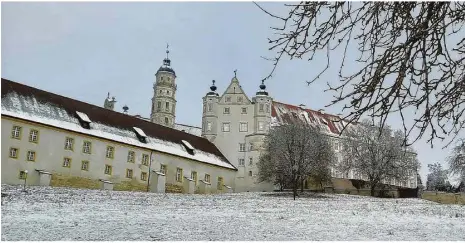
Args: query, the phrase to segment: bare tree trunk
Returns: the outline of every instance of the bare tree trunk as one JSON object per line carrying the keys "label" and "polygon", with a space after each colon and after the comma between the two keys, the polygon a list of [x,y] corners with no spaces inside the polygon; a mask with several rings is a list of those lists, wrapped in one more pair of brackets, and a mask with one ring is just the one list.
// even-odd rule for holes
{"label": "bare tree trunk", "polygon": [[375,192],[376,184],[372,184],[371,186],[370,193],[373,198],[375,196]]}
{"label": "bare tree trunk", "polygon": [[293,182],[293,197],[295,201],[297,194],[298,183],[298,179],[295,179]]}

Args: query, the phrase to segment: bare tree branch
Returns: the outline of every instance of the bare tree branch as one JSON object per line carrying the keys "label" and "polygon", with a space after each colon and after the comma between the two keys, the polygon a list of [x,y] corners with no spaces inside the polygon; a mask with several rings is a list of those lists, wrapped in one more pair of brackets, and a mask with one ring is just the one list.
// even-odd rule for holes
{"label": "bare tree branch", "polygon": [[[333,99],[328,106],[342,103],[348,112],[344,119],[350,122],[358,122],[365,114],[377,121],[380,128],[384,128],[387,118],[394,113],[399,113],[403,122],[404,143],[410,145],[425,135],[432,147],[435,139],[448,140],[447,146],[456,139],[459,133],[465,126],[465,32],[461,29],[465,23],[465,3],[461,2],[303,2],[296,4],[285,4],[289,9],[289,13],[285,18],[269,13],[257,4],[265,13],[282,22],[281,27],[271,27],[277,32],[273,38],[269,39],[270,50],[276,51],[277,57],[268,59],[273,62],[273,69],[263,80],[271,78],[283,56],[287,56],[292,59],[306,57],[312,62],[318,54],[324,54],[327,65],[306,83],[321,82],[320,78],[328,69],[330,64],[339,58],[341,62],[339,68],[339,84],[327,83],[328,87],[325,91],[334,92]],[[360,55],[358,57],[350,56],[347,49],[356,49]],[[405,113],[416,109],[413,119],[407,119]],[[348,61],[358,65],[358,68],[346,68]],[[343,54],[335,57],[329,55],[334,51]]]}

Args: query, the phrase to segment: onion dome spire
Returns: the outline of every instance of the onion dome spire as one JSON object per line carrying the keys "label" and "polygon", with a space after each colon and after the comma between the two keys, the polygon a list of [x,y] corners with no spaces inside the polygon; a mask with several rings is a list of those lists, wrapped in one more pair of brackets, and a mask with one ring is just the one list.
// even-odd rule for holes
{"label": "onion dome spire", "polygon": [[216,93],[217,87],[215,86],[215,82],[217,81],[213,80],[212,81],[212,86],[211,84],[210,89],[211,91],[206,94],[209,95],[213,95],[220,96]]}
{"label": "onion dome spire", "polygon": [[266,84],[265,86],[264,81],[263,79],[261,85],[259,85],[260,90],[255,94],[259,95],[268,95],[268,92],[266,90]]}

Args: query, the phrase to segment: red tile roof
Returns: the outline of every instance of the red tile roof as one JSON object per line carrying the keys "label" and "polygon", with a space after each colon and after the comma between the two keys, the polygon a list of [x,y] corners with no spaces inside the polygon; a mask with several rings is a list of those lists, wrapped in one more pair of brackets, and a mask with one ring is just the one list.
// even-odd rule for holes
{"label": "red tile roof", "polygon": [[287,124],[302,123],[312,125],[317,125],[326,128],[328,132],[335,135],[339,135],[342,130],[343,126],[342,122],[338,122],[339,117],[331,114],[328,114],[317,111],[279,102],[273,101],[271,113],[273,120],[273,124]]}

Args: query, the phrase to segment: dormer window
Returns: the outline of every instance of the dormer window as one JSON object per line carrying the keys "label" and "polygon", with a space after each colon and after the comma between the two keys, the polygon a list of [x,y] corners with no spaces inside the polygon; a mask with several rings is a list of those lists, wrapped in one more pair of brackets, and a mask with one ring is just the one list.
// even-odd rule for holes
{"label": "dormer window", "polygon": [[137,127],[133,127],[134,131],[135,131],[136,135],[140,142],[145,143],[147,143],[147,137],[143,130]]}
{"label": "dormer window", "polygon": [[181,141],[184,146],[186,150],[189,154],[193,155],[195,154],[194,149],[195,151],[194,147],[187,141],[183,140]]}
{"label": "dormer window", "polygon": [[224,114],[230,114],[230,108],[229,107],[225,107],[224,110]]}
{"label": "dormer window", "polygon": [[91,121],[88,116],[84,113],[77,111],[76,112],[77,116],[80,123],[83,128],[90,129],[90,125]]}

